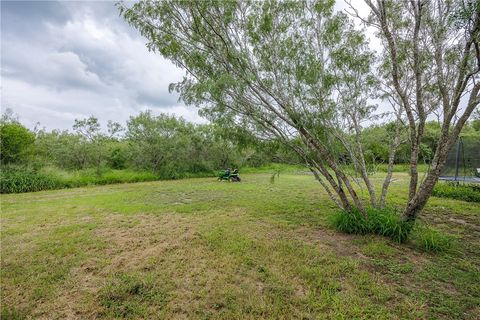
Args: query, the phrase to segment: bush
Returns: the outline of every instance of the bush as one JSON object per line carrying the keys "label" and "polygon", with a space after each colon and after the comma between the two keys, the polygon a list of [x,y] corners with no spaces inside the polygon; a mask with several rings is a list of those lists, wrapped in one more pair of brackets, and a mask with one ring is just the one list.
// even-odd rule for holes
{"label": "bush", "polygon": [[439,183],[435,186],[431,196],[446,198],[450,198],[470,202],[480,202],[480,185],[470,184],[462,184],[451,182],[445,183]]}
{"label": "bush", "polygon": [[400,215],[394,210],[389,208],[383,209],[368,208],[366,211],[366,217],[357,209],[352,210],[351,212],[343,211],[339,211],[331,216],[331,224],[338,230],[346,233],[357,234],[376,234],[388,237],[399,243],[405,242],[407,239],[413,226],[412,222],[407,222],[401,219]]}

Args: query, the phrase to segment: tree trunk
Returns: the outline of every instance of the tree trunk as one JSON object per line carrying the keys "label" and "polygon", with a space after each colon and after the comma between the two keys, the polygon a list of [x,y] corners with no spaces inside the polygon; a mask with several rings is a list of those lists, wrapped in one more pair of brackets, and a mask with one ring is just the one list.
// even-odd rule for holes
{"label": "tree trunk", "polygon": [[441,171],[444,165],[436,165],[435,168],[432,168],[427,175],[426,179],[424,181],[421,185],[418,191],[414,196],[408,203],[405,209],[403,214],[404,220],[409,221],[415,221],[416,218],[419,212],[423,209],[432,193],[434,187],[437,182]]}
{"label": "tree trunk", "polygon": [[[348,178],[338,166],[337,164],[330,154],[321,143],[320,143],[312,136],[308,130],[303,127],[300,127],[299,130],[300,133],[311,147],[318,151],[320,155],[324,160],[330,169],[334,172],[337,177],[339,181],[339,187],[343,181],[356,207],[363,213],[365,213],[364,207],[361,201],[352,186]],[[340,186],[339,190],[343,192],[343,190]]]}
{"label": "tree trunk", "polygon": [[398,147],[400,144],[401,139],[400,134],[400,123],[398,123],[395,132],[395,136],[390,146],[388,163],[387,172],[382,188],[379,204],[380,208],[384,208],[385,206],[386,198],[389,186],[390,185],[393,173],[395,155]]}

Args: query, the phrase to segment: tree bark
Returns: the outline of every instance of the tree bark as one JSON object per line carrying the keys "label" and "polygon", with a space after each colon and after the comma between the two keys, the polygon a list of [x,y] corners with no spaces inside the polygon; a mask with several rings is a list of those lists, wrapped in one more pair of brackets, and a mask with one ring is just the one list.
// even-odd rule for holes
{"label": "tree bark", "polygon": [[457,140],[461,131],[461,130],[473,111],[480,104],[480,97],[479,93],[480,89],[480,81],[474,85],[474,86],[470,94],[469,101],[465,110],[465,111],[459,119],[451,132],[448,127],[444,127],[432,162],[432,166],[420,187],[412,199],[410,199],[404,211],[403,216],[406,221],[414,221],[418,215],[419,212],[423,209],[432,193],[434,187],[438,180],[442,170],[446,162],[449,152]]}
{"label": "tree bark", "polygon": [[390,146],[388,163],[387,170],[387,174],[383,183],[382,188],[381,194],[379,202],[379,207],[384,208],[385,206],[386,198],[389,186],[390,185],[393,173],[395,155],[398,147],[400,144],[401,139],[400,134],[400,123],[397,123],[395,130],[395,135],[392,142]]}

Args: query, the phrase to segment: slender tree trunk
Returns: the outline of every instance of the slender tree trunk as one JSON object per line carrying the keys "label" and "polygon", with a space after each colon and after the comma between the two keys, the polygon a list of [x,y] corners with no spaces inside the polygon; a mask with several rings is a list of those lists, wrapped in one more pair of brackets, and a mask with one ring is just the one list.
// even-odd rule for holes
{"label": "slender tree trunk", "polygon": [[411,146],[410,167],[410,173],[409,194],[409,200],[413,199],[417,191],[418,181],[418,164],[419,146],[417,142],[417,140],[415,136],[415,140],[411,141]]}
{"label": "slender tree trunk", "polygon": [[309,145],[318,151],[323,160],[327,163],[328,167],[334,172],[337,177],[339,181],[339,186],[342,181],[344,183],[356,207],[363,213],[365,212],[364,206],[352,186],[348,178],[338,166],[334,159],[332,157],[325,149],[322,145],[318,143],[314,137],[304,128],[300,126],[299,130],[300,134],[304,137]]}
{"label": "slender tree trunk", "polygon": [[347,211],[351,211],[352,207],[344,190],[341,184],[341,182],[337,184],[326,168],[320,164],[316,162],[315,161],[315,166],[319,171],[327,180],[332,186],[339,197],[342,204],[343,209]]}
{"label": "slender tree trunk", "polygon": [[[331,199],[336,203],[339,208],[347,211],[351,211],[352,207],[350,203],[346,194],[341,185],[336,183],[335,180],[322,163],[316,161],[307,155],[305,151],[297,146],[291,144],[286,141],[283,141],[287,146],[291,148],[304,160],[308,167],[314,175],[316,179],[324,188]],[[325,178],[337,195],[340,201],[340,203],[332,192],[330,188],[321,178],[318,174],[319,173]],[[306,138],[302,136],[303,141],[306,143],[305,139]]]}
{"label": "slender tree trunk", "polygon": [[386,197],[388,192],[389,185],[390,185],[393,173],[395,155],[398,147],[400,144],[401,139],[400,134],[400,123],[398,123],[395,132],[395,136],[390,146],[388,164],[387,170],[387,174],[383,183],[382,188],[379,204],[380,208],[385,208]]}
{"label": "slender tree trunk", "polygon": [[[445,163],[443,160],[441,164],[437,163],[431,168],[416,194],[414,196],[408,203],[404,211],[403,215],[405,220],[414,222],[419,212],[423,209],[427,202],[439,177]],[[448,153],[445,149],[445,160]]]}
{"label": "slender tree trunk", "polygon": [[358,146],[359,150],[360,169],[362,177],[369,193],[371,205],[374,207],[378,206],[377,205],[376,200],[376,194],[375,189],[368,175],[365,159],[363,152],[363,149],[360,141],[357,141]]}
{"label": "slender tree trunk", "polygon": [[314,174],[316,180],[323,186],[331,200],[334,201],[334,202],[337,206],[338,207],[342,209],[346,209],[344,205],[348,205],[348,201],[347,203],[343,203],[341,204],[329,188],[318,174],[318,172],[314,169],[310,167],[309,166],[309,170]]}
{"label": "slender tree trunk", "polygon": [[376,198],[376,194],[375,189],[369,178],[365,159],[363,150],[360,139],[360,132],[357,123],[354,123],[356,132],[355,135],[355,145],[358,150],[354,150],[349,146],[348,142],[339,135],[337,137],[342,143],[344,147],[349,153],[354,166],[356,171],[359,172],[364,182],[370,197],[370,203],[373,207],[377,207]]}

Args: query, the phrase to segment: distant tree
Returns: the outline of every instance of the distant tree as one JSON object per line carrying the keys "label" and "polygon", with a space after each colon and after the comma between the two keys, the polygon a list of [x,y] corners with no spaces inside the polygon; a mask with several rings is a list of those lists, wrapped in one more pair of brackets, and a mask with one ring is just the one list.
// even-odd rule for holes
{"label": "distant tree", "polygon": [[[186,135],[189,130],[188,126],[184,119],[164,114],[157,116],[152,115],[151,111],[146,111],[130,118],[127,123],[126,137],[130,144],[131,156],[133,162],[137,167],[151,170],[157,173],[163,172],[165,174],[175,177],[176,168],[186,164],[183,152],[188,148],[187,143]],[[165,172],[170,170],[170,173]]]}
{"label": "distant tree", "polygon": [[18,117],[11,108],[6,108],[4,112],[2,114],[0,119],[0,123],[18,123],[19,121]]}
{"label": "distant tree", "polygon": [[82,139],[80,141],[80,148],[79,152],[83,153],[83,157],[93,163],[97,170],[100,175],[102,166],[106,160],[108,155],[106,144],[120,132],[123,130],[120,124],[109,121],[107,127],[107,133],[102,132],[100,123],[99,123],[97,118],[90,116],[89,118],[81,119],[76,119],[73,128]]}
{"label": "distant tree", "polygon": [[5,121],[7,119],[3,119],[0,122],[0,160],[2,164],[16,164],[25,163],[29,158],[32,153],[32,149],[35,139],[35,135],[29,130],[21,124],[17,122]]}
{"label": "distant tree", "polygon": [[88,154],[85,150],[85,146],[81,136],[64,130],[65,131],[54,130],[50,132],[43,130],[37,132],[35,144],[36,156],[36,161],[45,164],[51,164],[64,169],[83,169],[89,166],[89,158]]}

